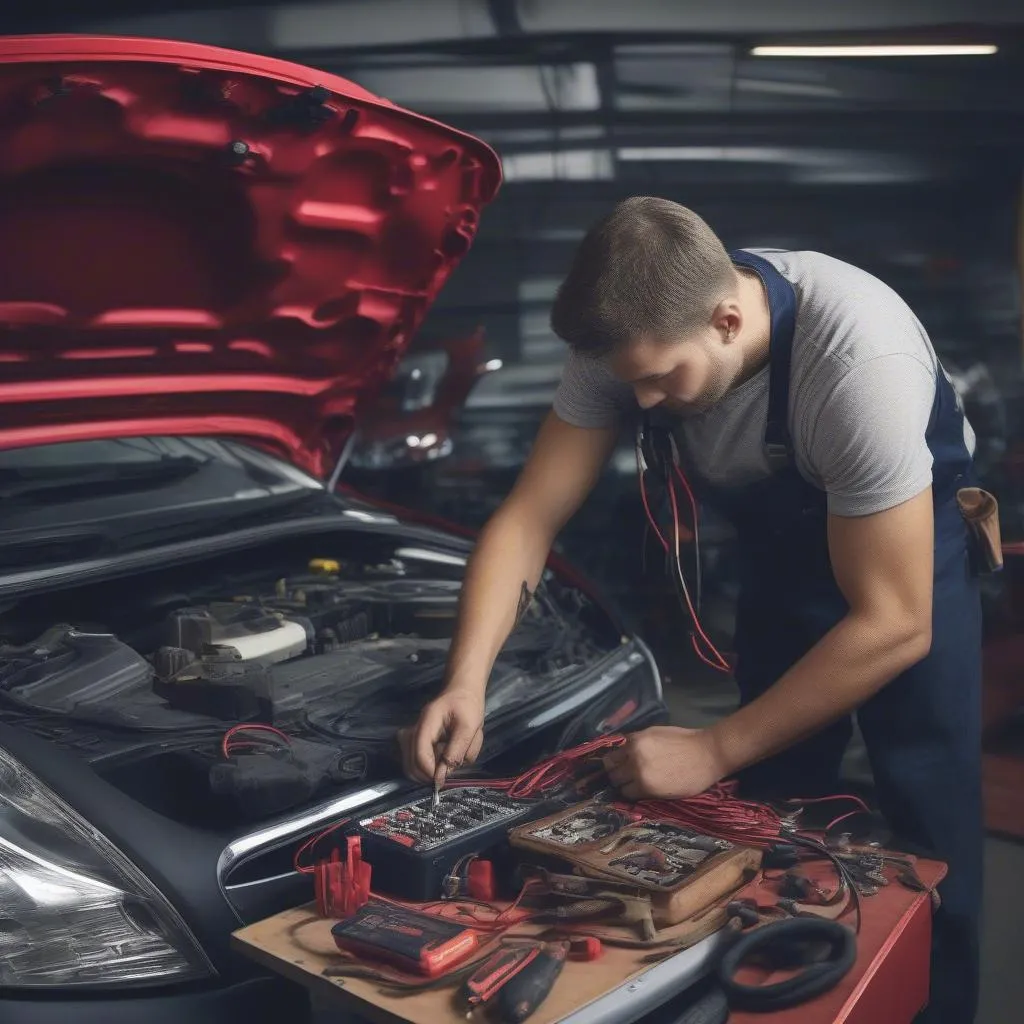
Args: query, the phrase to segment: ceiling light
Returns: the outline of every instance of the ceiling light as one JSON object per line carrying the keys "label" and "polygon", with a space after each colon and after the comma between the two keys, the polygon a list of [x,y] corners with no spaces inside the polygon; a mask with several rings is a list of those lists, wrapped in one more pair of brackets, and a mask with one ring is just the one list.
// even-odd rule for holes
{"label": "ceiling light", "polygon": [[753,47],[751,56],[776,57],[902,57],[925,56],[977,56],[995,54],[998,49],[995,45],[985,44],[944,45],[940,44],[904,45],[895,44],[891,45],[788,45],[780,46],[770,45]]}

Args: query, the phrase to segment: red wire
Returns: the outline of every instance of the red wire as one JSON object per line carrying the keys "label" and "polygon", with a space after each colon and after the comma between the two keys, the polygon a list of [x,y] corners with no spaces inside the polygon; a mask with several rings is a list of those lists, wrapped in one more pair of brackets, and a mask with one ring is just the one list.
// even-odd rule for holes
{"label": "red wire", "polygon": [[[696,653],[704,663],[717,670],[725,672],[730,672],[730,666],[704,631],[697,612],[692,603],[688,589],[684,585],[683,593],[690,616],[697,634],[717,661],[711,660],[700,650],[696,642],[696,636],[691,633],[691,639]],[[678,565],[679,510],[674,487],[670,479],[667,484],[674,525],[676,544],[675,556],[678,570],[681,574],[682,570]],[[694,505],[694,515],[696,515],[696,510]],[[688,483],[686,487],[689,494]]]}
{"label": "red wire", "polygon": [[645,475],[642,470],[640,473],[640,491],[643,505],[647,520],[665,551],[669,551],[669,546],[668,542],[662,534],[650,508],[649,502],[646,491],[645,480]]}
{"label": "red wire", "polygon": [[858,811],[851,811],[834,819],[826,825],[824,831],[828,832],[836,825],[844,820],[862,812]]}
{"label": "red wire", "polygon": [[[709,658],[699,644],[697,634],[691,632],[691,644],[696,655],[704,663],[717,671],[730,672],[731,667],[705,633],[688,595],[684,588],[684,593],[691,618],[698,633],[715,658]],[[667,554],[671,551],[671,546],[661,531],[651,509],[646,489],[645,472],[640,465],[639,470],[639,483],[642,502],[647,521]],[[685,487],[690,502],[695,528],[698,514],[695,498],[688,482],[677,465],[673,467]],[[678,507],[672,482],[668,479],[667,483],[677,538],[679,534]],[[675,555],[678,562],[678,547]]]}
{"label": "red wire", "polygon": [[[270,733],[282,740],[290,746],[291,740],[284,732],[271,726],[258,723],[244,723],[231,727],[223,736],[221,747],[224,758],[230,757],[230,748],[232,739],[240,732],[250,731]],[[255,741],[250,739],[250,743]]]}
{"label": "red wire", "polygon": [[675,473],[683,484],[689,498],[694,521],[695,523],[698,515],[696,501],[694,495],[686,477],[679,466],[674,464]]}
{"label": "red wire", "polygon": [[[698,516],[697,504],[694,494],[686,476],[678,465],[674,465],[675,474],[683,485],[689,500],[694,526],[694,537],[696,542],[697,535],[696,528]],[[712,663],[701,650],[695,635],[691,635],[691,643],[696,654],[703,662],[713,668],[720,669],[719,665]]]}
{"label": "red wire", "polygon": [[304,854],[322,840],[335,832],[351,820],[346,818],[341,820],[316,834],[304,842],[297,850],[293,859],[293,867],[296,872],[302,874],[312,874],[315,869],[315,865],[304,865],[300,862]]}

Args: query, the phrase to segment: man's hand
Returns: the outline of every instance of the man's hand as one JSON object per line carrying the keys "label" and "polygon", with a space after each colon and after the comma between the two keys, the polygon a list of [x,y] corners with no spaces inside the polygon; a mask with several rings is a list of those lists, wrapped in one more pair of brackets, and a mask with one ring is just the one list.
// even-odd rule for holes
{"label": "man's hand", "polygon": [[408,777],[421,782],[433,782],[439,764],[444,764],[449,770],[474,761],[479,754],[483,743],[484,697],[473,690],[451,689],[444,692],[424,708],[416,725],[411,729],[400,730],[399,737],[403,761],[403,769]]}
{"label": "man's hand", "polygon": [[655,726],[627,736],[625,744],[606,755],[603,761],[610,780],[626,798],[633,800],[685,798],[700,794],[720,780],[724,774],[709,733],[705,731],[675,727]]}

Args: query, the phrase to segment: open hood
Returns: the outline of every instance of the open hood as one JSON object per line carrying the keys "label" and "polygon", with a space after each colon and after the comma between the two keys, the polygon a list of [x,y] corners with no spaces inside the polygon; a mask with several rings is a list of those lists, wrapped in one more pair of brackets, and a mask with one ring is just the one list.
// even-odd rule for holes
{"label": "open hood", "polygon": [[0,37],[0,448],[110,437],[175,434],[232,436],[259,443],[318,476],[330,473],[358,411],[358,404],[385,382],[439,290],[474,238],[480,212],[500,185],[500,162],[484,142],[402,109],[341,78],[283,61],[182,42],[76,36]]}

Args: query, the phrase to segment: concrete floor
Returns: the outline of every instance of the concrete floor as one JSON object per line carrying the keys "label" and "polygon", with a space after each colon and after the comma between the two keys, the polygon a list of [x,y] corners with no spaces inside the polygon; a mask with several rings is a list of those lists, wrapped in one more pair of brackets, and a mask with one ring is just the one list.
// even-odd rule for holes
{"label": "concrete floor", "polygon": [[[981,1003],[975,1024],[1019,1024],[1024,1018],[1024,892],[1020,884],[1024,876],[1024,844],[989,837],[986,844],[985,915],[982,954]],[[670,676],[665,681],[665,695],[675,724],[699,728],[729,712],[735,705],[737,697],[734,686],[718,677],[708,678],[695,675],[689,666],[680,676],[686,679],[685,687]],[[871,781],[862,742],[856,734],[847,754],[844,771],[852,780]]]}

